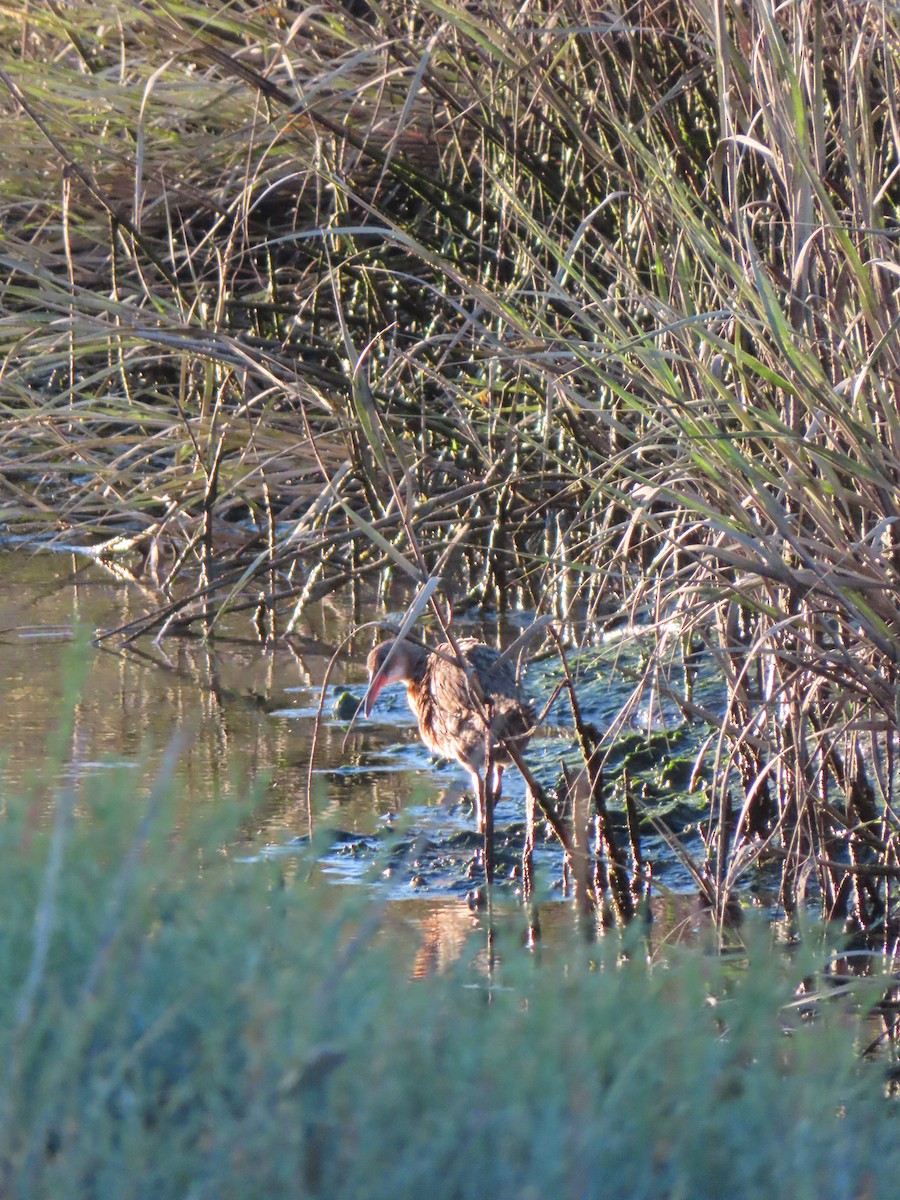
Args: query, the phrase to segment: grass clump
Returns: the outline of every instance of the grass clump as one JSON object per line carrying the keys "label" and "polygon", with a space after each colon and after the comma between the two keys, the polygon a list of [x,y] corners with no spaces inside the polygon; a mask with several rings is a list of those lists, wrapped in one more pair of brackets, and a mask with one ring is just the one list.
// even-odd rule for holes
{"label": "grass clump", "polygon": [[[827,993],[837,981],[836,958],[801,947],[775,954],[759,929],[737,962],[675,947],[649,964],[637,932],[590,947],[578,938],[558,946],[543,965],[508,938],[493,980],[486,977],[477,929],[456,961],[426,978],[411,978],[411,949],[381,931],[383,911],[367,891],[324,890],[265,864],[240,864],[221,851],[230,817],[173,832],[170,823],[171,762],[147,797],[107,774],[57,797],[48,824],[31,805],[6,795],[0,837],[5,916],[0,944],[0,1177],[4,1194],[26,1197],[123,1197],[270,1200],[275,1196],[365,1198],[573,1195],[661,1198],[769,1195],[787,1200],[893,1196],[899,1165],[894,1104],[885,1094],[885,1061],[862,1061],[865,1028]],[[888,980],[856,981],[863,1005],[880,996]],[[793,1007],[800,979],[806,1009]]]}

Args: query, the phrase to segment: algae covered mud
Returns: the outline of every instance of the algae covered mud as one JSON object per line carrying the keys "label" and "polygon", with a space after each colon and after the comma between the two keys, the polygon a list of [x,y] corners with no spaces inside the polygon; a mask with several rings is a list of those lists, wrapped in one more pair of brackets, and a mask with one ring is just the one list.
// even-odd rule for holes
{"label": "algae covered mud", "polygon": [[[56,748],[57,773],[88,789],[98,777],[118,773],[123,801],[139,803],[149,782],[139,772],[153,767],[176,736],[185,785],[183,821],[210,809],[222,795],[253,795],[252,809],[227,854],[242,862],[277,859],[289,871],[313,837],[321,872],[331,880],[376,888],[438,930],[453,928],[452,910],[467,906],[482,879],[466,774],[432,759],[421,745],[401,687],[386,688],[371,721],[351,719],[365,688],[364,659],[373,634],[365,629],[338,652],[360,615],[331,599],[310,607],[294,636],[265,645],[248,621],[226,623],[209,639],[178,637],[114,648],[108,641],[86,649],[70,746]],[[6,550],[2,558],[2,657],[7,699],[0,716],[3,786],[12,790],[27,786],[34,764],[47,753],[63,702],[62,663],[74,638],[132,620],[147,601],[139,589],[69,555]],[[686,725],[670,702],[653,713],[642,709],[614,741],[605,767],[613,819],[625,837],[621,798],[625,780],[646,813],[665,818],[702,860],[701,838],[684,830],[700,823],[707,797],[693,767],[700,733]],[[636,656],[615,639],[586,658],[575,680],[583,718],[599,730],[614,722],[631,692]],[[544,786],[554,790],[564,768],[577,774],[579,761],[568,703],[557,696],[529,748],[527,758]],[[523,785],[511,770],[497,814],[498,885],[512,894],[518,892],[523,819]],[[650,824],[644,823],[643,853],[663,891],[694,892],[696,882]],[[537,847],[538,890],[547,899],[562,896],[562,856],[549,838]],[[559,679],[559,659],[549,655],[529,664],[525,685],[540,705],[551,696]],[[472,612],[459,627],[486,639],[515,636],[515,628]]]}

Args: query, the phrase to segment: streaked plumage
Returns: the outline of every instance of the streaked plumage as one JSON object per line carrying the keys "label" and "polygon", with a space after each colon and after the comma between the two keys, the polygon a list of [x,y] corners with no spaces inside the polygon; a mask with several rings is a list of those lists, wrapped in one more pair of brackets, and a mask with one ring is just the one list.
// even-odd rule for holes
{"label": "streaked plumage", "polygon": [[[367,716],[384,684],[402,681],[406,683],[408,703],[417,720],[422,742],[437,755],[457,761],[468,770],[475,783],[479,828],[482,824],[486,791],[484,778],[487,761],[486,724],[479,711],[478,697],[451,644],[441,644],[435,652],[413,642],[390,640],[375,647],[368,656],[369,686],[364,702]],[[503,743],[511,743],[521,751],[531,736],[534,720],[534,709],[522,700],[512,662],[500,660],[499,652],[474,638],[459,639],[458,649],[476,678],[484,699],[484,709],[489,721],[494,769],[493,792],[498,795],[503,767],[511,761]]]}

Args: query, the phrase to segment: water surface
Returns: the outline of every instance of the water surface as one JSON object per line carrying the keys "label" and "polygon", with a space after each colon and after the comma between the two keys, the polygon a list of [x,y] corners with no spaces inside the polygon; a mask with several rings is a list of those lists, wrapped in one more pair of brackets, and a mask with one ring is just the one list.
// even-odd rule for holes
{"label": "water surface", "polygon": [[[358,884],[389,895],[397,921],[415,920],[425,959],[450,953],[474,918],[468,906],[481,878],[465,774],[453,764],[437,764],[421,745],[401,685],[383,690],[372,720],[342,721],[331,710],[342,691],[361,699],[365,686],[364,656],[374,637],[370,628],[339,650],[350,632],[374,614],[353,612],[348,601],[330,598],[308,609],[294,637],[264,645],[249,618],[227,618],[208,641],[195,636],[167,637],[157,644],[147,637],[125,648],[111,641],[87,647],[73,733],[48,786],[46,758],[63,707],[63,663],[77,634],[118,627],[150,610],[156,597],[71,554],[0,550],[0,662],[6,703],[0,708],[0,787],[2,794],[27,789],[49,807],[54,785],[71,775],[88,787],[91,778],[117,767],[135,775],[131,793],[139,804],[158,760],[174,736],[181,734],[182,822],[228,795],[260,797],[228,852],[251,868],[255,860],[276,858],[289,866],[314,832],[330,830],[319,868],[333,882]],[[563,756],[577,762],[565,702],[558,699],[529,749],[528,758],[545,784],[552,784]],[[497,815],[500,875],[514,894],[521,837],[523,786],[515,771],[509,771]],[[631,687],[613,672],[596,664],[580,679],[585,716],[603,727],[618,710]],[[561,860],[550,844],[539,852],[539,883],[546,895],[560,895]],[[457,619],[459,631],[497,641],[517,633],[475,614]],[[557,664],[549,660],[530,667],[526,686],[539,698],[550,693]],[[683,891],[691,882],[670,856],[665,866],[667,887]],[[316,716],[321,711],[314,758],[311,763]]]}

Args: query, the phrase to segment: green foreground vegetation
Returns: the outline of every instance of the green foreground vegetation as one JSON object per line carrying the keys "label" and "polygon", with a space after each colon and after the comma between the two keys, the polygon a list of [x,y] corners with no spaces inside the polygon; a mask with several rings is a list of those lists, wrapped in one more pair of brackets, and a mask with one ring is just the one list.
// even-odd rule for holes
{"label": "green foreground vegetation", "polygon": [[171,829],[172,757],[152,786],[135,793],[133,774],[102,773],[55,797],[48,823],[39,780],[27,800],[4,795],[0,858],[4,894],[0,970],[0,1193],[21,1200],[275,1200],[279,1197],[463,1200],[560,1196],[586,1199],[887,1200],[895,1196],[900,1162],[896,1101],[889,1096],[888,1054],[864,1055],[878,1028],[858,1015],[882,996],[887,983],[876,976],[841,985],[838,958],[813,942],[774,952],[765,927],[751,928],[737,957],[667,946],[648,961],[639,927],[591,946],[579,936],[538,953],[523,949],[511,918],[492,979],[486,973],[482,930],[475,927],[458,960],[426,978],[411,978],[414,947],[384,930],[384,910],[368,889],[337,889],[310,884],[311,857],[287,874],[270,865],[240,863],[221,850],[238,815],[222,813],[187,831]]}

